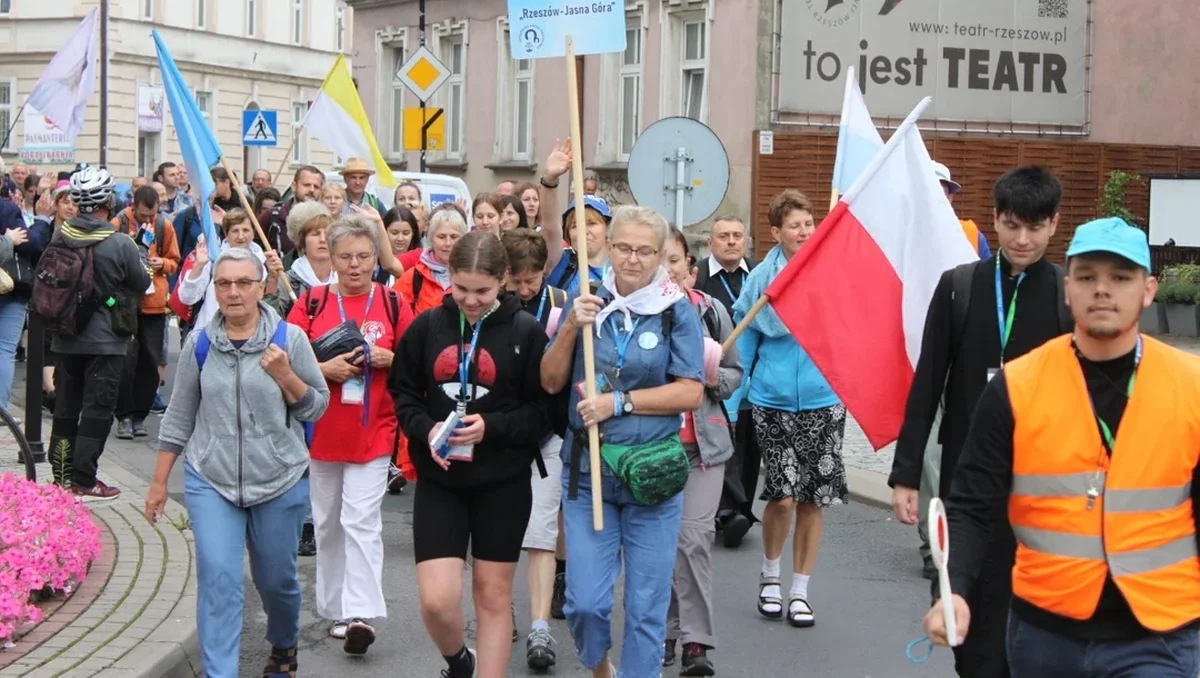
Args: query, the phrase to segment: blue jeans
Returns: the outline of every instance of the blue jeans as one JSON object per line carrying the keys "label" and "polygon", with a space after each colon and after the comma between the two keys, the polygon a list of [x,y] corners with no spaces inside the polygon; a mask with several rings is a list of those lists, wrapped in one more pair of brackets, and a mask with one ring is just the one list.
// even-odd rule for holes
{"label": "blue jeans", "polygon": [[1158,635],[1149,635],[1135,640],[1117,641],[1086,641],[1062,636],[1030,624],[1009,612],[1006,645],[1011,678],[1041,678],[1047,676],[1058,678],[1195,678],[1200,667],[1200,636],[1194,628]]}
{"label": "blue jeans", "polygon": [[273,647],[288,648],[297,645],[302,594],[297,575],[297,551],[305,508],[309,503],[308,478],[303,478],[283,495],[246,509],[240,508],[220,495],[189,464],[185,464],[185,501],[194,534],[197,574],[197,625],[204,666],[208,678],[238,678],[240,637],[243,621],[244,596],[243,553],[249,548],[252,577],[268,619],[266,639]]}
{"label": "blue jeans", "polygon": [[597,668],[612,645],[611,621],[615,584],[624,560],[625,575],[623,643],[619,665],[621,678],[657,678],[662,672],[663,645],[667,634],[666,620],[670,603],[676,551],[684,497],[681,493],[659,505],[649,506],[638,503],[605,465],[602,478],[604,530],[598,533],[593,529],[591,480],[588,472],[581,473],[577,499],[568,499],[568,469],[564,470],[563,518],[568,559],[565,613],[582,665],[591,671]]}
{"label": "blue jeans", "polygon": [[12,390],[15,360],[15,352],[24,327],[26,315],[26,300],[7,297],[0,297],[0,408],[7,411]]}

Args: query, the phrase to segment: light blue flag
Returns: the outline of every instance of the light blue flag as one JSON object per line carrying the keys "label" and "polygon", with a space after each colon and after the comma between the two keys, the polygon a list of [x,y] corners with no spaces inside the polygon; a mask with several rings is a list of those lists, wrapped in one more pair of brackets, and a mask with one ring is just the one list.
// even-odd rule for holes
{"label": "light blue flag", "polygon": [[184,80],[158,31],[154,29],[153,33],[163,85],[185,165],[188,171],[189,179],[199,186],[199,198],[196,208],[200,217],[206,242],[212,253],[216,252],[221,241],[217,234],[209,207],[216,186],[209,170],[220,163],[222,151],[202,115],[190,90]]}

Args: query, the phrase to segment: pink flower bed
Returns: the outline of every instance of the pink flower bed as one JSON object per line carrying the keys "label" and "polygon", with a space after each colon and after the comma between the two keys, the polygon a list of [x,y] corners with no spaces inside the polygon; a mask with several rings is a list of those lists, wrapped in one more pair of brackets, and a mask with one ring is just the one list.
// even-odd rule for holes
{"label": "pink flower bed", "polygon": [[24,625],[40,621],[41,612],[31,601],[34,594],[46,589],[58,593],[68,593],[86,577],[89,565],[101,554],[101,533],[88,509],[70,493],[54,485],[38,484],[9,473],[0,475],[0,649],[9,646],[16,631]]}

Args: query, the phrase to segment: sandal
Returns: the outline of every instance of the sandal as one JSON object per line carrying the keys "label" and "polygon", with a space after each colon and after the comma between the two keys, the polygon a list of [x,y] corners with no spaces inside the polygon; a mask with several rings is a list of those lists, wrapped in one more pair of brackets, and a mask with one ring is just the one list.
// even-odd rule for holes
{"label": "sandal", "polygon": [[329,630],[329,636],[334,639],[343,640],[345,639],[347,630],[350,623],[350,620],[336,620]]}
{"label": "sandal", "polygon": [[[789,600],[788,609],[788,623],[792,626],[798,628],[808,628],[815,626],[815,617],[812,608],[804,598],[794,597]],[[803,609],[796,609],[792,607],[798,603],[803,605]]]}
{"label": "sandal", "polygon": [[360,618],[351,620],[347,630],[343,648],[345,653],[353,655],[362,655],[366,653],[370,645],[376,641],[376,634],[373,627]]}
{"label": "sandal", "polygon": [[[759,613],[763,616],[770,619],[779,619],[783,617],[783,601],[781,597],[777,596],[765,596],[763,592],[768,586],[781,586],[781,580],[777,577],[772,577],[760,576],[757,608]],[[766,605],[775,605],[780,609],[773,611],[765,610]]]}

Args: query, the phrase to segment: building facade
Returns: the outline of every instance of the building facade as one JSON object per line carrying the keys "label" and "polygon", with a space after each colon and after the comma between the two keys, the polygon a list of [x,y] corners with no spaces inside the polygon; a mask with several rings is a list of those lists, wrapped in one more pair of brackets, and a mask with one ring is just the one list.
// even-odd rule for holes
{"label": "building facade", "polygon": [[[613,203],[633,202],[625,174],[629,153],[640,132],[665,116],[689,116],[710,126],[723,142],[730,161],[730,187],[718,213],[748,214],[750,206],[751,137],[755,108],[760,0],[626,0],[626,51],[622,54],[591,55],[577,58],[581,95],[582,161],[599,180],[599,193]],[[445,149],[429,153],[428,171],[460,175],[474,191],[485,191],[506,179],[537,182],[538,167],[558,139],[569,136],[566,63],[563,59],[513,60],[510,56],[505,0],[439,0],[427,3],[425,43],[452,74],[426,105],[445,109]],[[355,12],[356,69],[362,97],[386,158],[397,166],[416,171],[419,154],[403,150],[403,111],[421,104],[395,77],[395,72],[421,43],[416,0],[347,0]]]}
{"label": "building facade", "polygon": [[[247,176],[257,168],[283,172],[276,185],[285,185],[296,165],[311,163],[330,168],[336,160],[324,144],[295,131],[338,53],[351,53],[352,11],[339,0],[108,0],[110,15],[108,97],[108,166],[121,181],[151,174],[159,162],[180,160],[177,138],[164,98],[151,30],[159,30],[232,167]],[[21,106],[48,62],[77,24],[101,0],[39,0],[32,2],[0,1],[0,128],[16,127],[1,152],[8,165],[24,156],[37,162],[45,156],[25,144],[26,132],[33,134],[46,124]],[[273,147],[243,147],[242,142],[243,110],[277,110],[277,145]],[[99,157],[99,85],[89,104],[85,127],[74,143],[74,162],[97,162]],[[39,173],[71,168],[73,163],[60,161],[40,162]]]}

